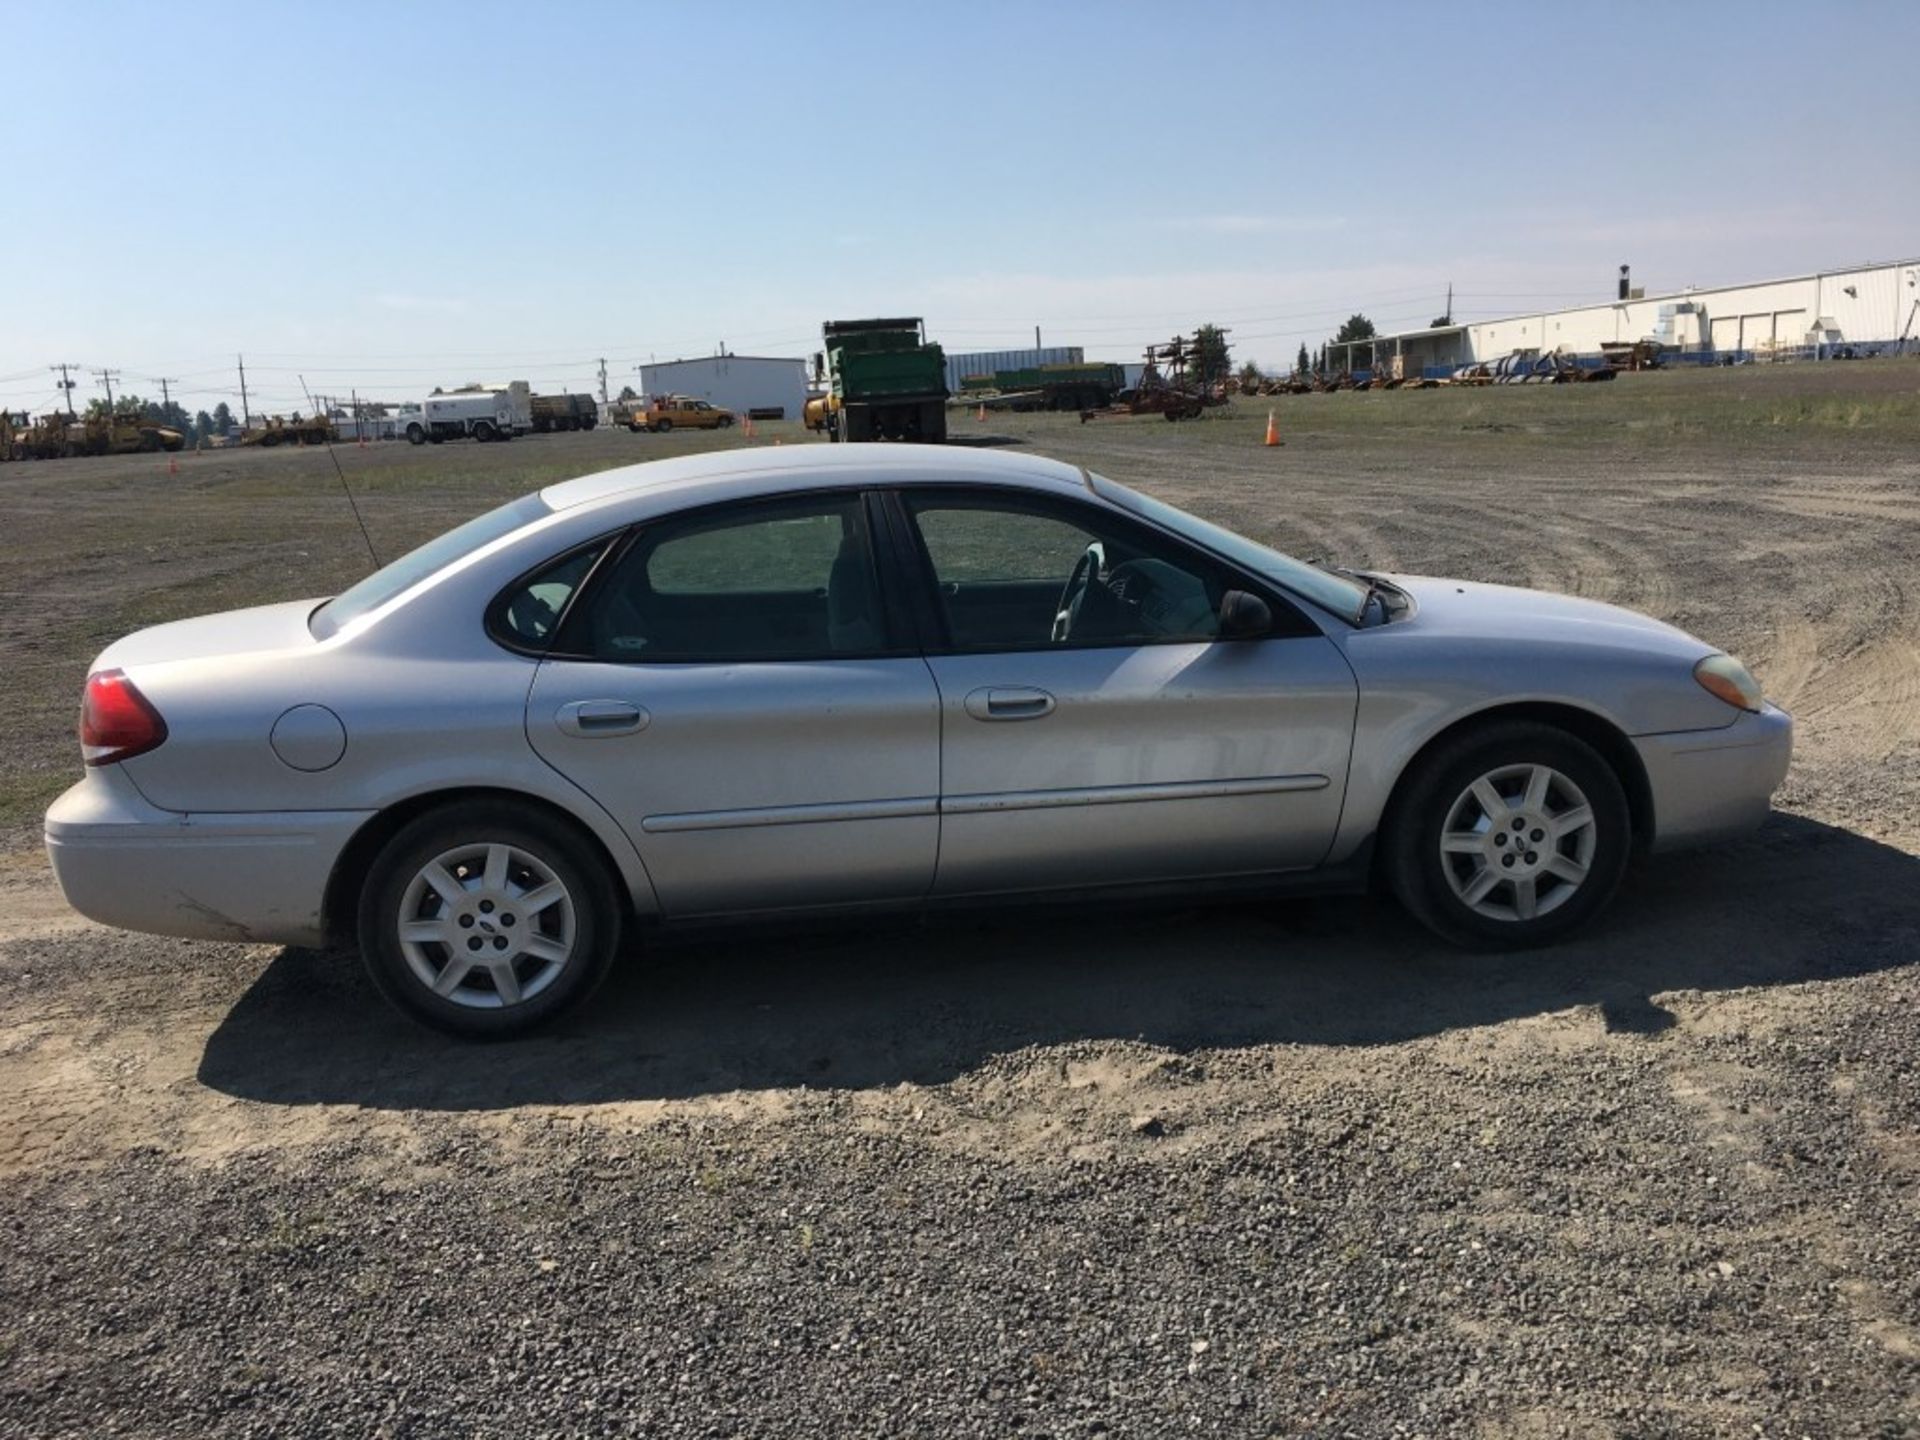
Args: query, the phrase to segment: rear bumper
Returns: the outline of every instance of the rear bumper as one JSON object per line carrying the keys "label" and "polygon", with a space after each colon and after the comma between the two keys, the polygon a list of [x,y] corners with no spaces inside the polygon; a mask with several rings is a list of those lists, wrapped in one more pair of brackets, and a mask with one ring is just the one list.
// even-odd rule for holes
{"label": "rear bumper", "polygon": [[323,899],[331,872],[347,842],[373,812],[307,812],[187,814],[152,807],[116,765],[94,770],[55,801],[45,819],[45,838],[52,869],[68,902],[85,917],[120,928],[183,938],[302,945],[321,944]]}
{"label": "rear bumper", "polygon": [[1785,778],[1792,754],[1792,717],[1768,703],[1759,714],[1745,714],[1725,729],[1637,737],[1633,740],[1649,779],[1654,811],[1654,849],[1662,852],[1757,828],[1769,813],[1770,798]]}

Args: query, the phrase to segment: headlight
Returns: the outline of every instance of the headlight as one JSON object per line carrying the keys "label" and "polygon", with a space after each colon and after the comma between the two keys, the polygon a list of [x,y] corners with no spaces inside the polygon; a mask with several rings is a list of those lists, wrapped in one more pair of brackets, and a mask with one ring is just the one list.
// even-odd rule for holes
{"label": "headlight", "polygon": [[1736,708],[1756,713],[1762,708],[1763,696],[1759,684],[1740,661],[1726,654],[1713,654],[1699,661],[1693,669],[1694,678],[1705,689],[1719,699]]}

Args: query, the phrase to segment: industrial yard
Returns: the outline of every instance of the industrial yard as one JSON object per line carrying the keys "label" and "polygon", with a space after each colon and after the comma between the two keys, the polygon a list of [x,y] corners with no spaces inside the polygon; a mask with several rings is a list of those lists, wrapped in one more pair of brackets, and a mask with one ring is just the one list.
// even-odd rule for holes
{"label": "industrial yard", "polygon": [[384,560],[502,499],[561,478],[698,448],[823,443],[796,419],[697,433],[598,428],[518,444],[281,446],[0,465],[7,552],[0,673],[0,1436],[189,1435],[536,1433],[791,1435],[1908,1435],[1920,1425],[1920,588],[1920,360],[1887,359],[1622,374],[1611,383],[1239,397],[1194,419],[954,411],[948,443],[1021,447],[1089,466],[1304,557],[1564,590],[1645,610],[1740,655],[1799,724],[1794,767],[1768,827],[1743,842],[1642,867],[1595,929],[1548,953],[1477,959],[1441,947],[1386,903],[1330,899],[683,939],[636,954],[584,1014],[534,1041],[477,1049],[426,1034],[384,1009],[352,957],[122,935],[66,910],[37,848],[38,815],[79,772],[72,717],[90,658],[141,624],[339,589],[368,568],[335,457]]}

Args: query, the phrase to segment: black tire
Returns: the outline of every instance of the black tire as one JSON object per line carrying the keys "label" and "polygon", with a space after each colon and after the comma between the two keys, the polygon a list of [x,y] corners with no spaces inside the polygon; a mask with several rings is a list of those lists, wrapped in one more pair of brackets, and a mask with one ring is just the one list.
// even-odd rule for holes
{"label": "black tire", "polygon": [[410,444],[417,446],[424,444],[427,437],[423,428],[419,424],[409,425],[406,431],[406,438]]}
{"label": "black tire", "polygon": [[[427,813],[402,827],[376,855],[363,886],[357,922],[361,954],[376,987],[400,1012],[429,1027],[471,1039],[503,1039],[527,1033],[587,999],[606,977],[621,944],[623,907],[618,900],[615,881],[589,842],[564,823],[494,802],[470,800]],[[471,845],[507,845],[537,858],[565,888],[574,908],[574,941],[569,957],[543,989],[515,1005],[479,1009],[435,994],[404,955],[398,931],[407,892],[424,867],[440,855]]]}
{"label": "black tire", "polygon": [[634,421],[629,421],[627,427],[631,433],[637,434],[642,433],[647,428],[638,422]]}
{"label": "black tire", "polygon": [[483,420],[473,423],[471,434],[476,441],[483,443],[489,442],[496,438],[497,431],[491,422]]}
{"label": "black tire", "polygon": [[[1626,868],[1632,845],[1630,812],[1622,782],[1607,761],[1584,741],[1552,725],[1520,720],[1493,720],[1444,741],[1419,760],[1398,791],[1382,826],[1381,869],[1394,894],[1414,917],[1439,936],[1463,947],[1484,950],[1524,949],[1552,943],[1591,919],[1612,897]],[[1476,866],[1476,859],[1443,856],[1440,839],[1453,809],[1477,779],[1506,767],[1547,766],[1578,788],[1592,813],[1594,830],[1584,878],[1556,904],[1530,919],[1495,917],[1469,906],[1455,890],[1447,866]],[[1502,863],[1523,862],[1564,842],[1549,836],[1522,854],[1538,831],[1521,831],[1514,836],[1514,854],[1501,856]],[[1560,880],[1542,875],[1542,882],[1559,888]]]}
{"label": "black tire", "polygon": [[731,414],[726,414],[717,418],[716,423],[717,428],[725,429],[733,426],[734,420]]}
{"label": "black tire", "polygon": [[655,433],[670,433],[674,427],[671,418],[661,418],[653,423],[649,428]]}

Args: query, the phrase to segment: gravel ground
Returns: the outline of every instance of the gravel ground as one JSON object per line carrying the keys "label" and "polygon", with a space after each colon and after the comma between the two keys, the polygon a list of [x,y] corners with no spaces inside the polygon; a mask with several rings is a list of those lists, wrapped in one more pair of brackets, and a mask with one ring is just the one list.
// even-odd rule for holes
{"label": "gravel ground", "polygon": [[[1310,552],[1597,593],[1674,619],[1743,654],[1801,718],[1800,750],[1776,820],[1749,841],[1643,868],[1595,930],[1548,954],[1479,961],[1437,947],[1385,905],[1331,900],[676,940],[623,969],[589,1013],[531,1042],[475,1049],[422,1034],[387,1014],[348,959],[116,935],[65,912],[16,814],[0,890],[0,1435],[707,1435],[1900,1436],[1920,1433],[1920,872],[1920,486],[1912,370],[1863,367],[1561,394],[1310,397],[1280,402],[1288,449],[1262,453],[1263,405],[1193,427],[1013,421],[998,429]],[[71,739],[20,732],[70,704],[96,633],[139,617],[299,590],[342,559],[306,532],[321,457],[293,455],[193,480],[175,500],[163,577],[136,562],[153,535],[120,519],[133,466],[0,468],[14,569],[54,626],[0,625],[10,687],[0,795],[37,796]],[[591,468],[635,453],[624,434],[436,456],[495,467],[481,482],[367,472],[377,536],[436,521],[525,483],[528,464]]]}

